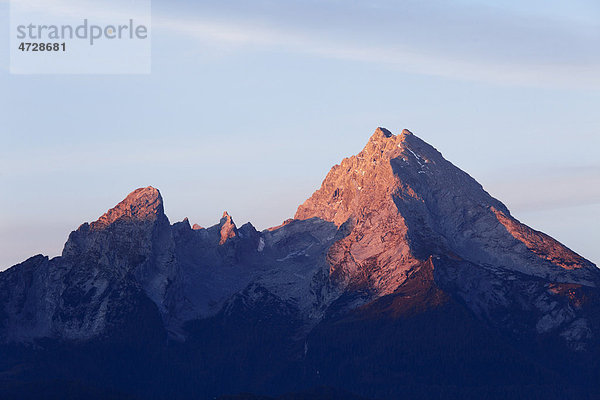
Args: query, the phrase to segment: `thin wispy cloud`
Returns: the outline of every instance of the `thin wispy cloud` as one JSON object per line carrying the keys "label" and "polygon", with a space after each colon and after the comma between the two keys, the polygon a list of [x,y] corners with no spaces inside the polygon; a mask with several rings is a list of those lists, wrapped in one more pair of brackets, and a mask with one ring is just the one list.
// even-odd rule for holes
{"label": "thin wispy cloud", "polygon": [[426,53],[421,49],[413,48],[408,45],[389,43],[366,45],[359,45],[334,39],[319,37],[308,32],[281,31],[263,27],[247,26],[190,19],[180,19],[155,17],[153,21],[154,28],[169,30],[193,38],[208,46],[222,45],[237,46],[242,50],[250,46],[269,48],[327,58],[372,63],[406,72],[478,81],[490,81],[494,83],[518,84],[538,86],[581,87],[600,87],[600,75],[596,68],[580,65],[506,65]]}
{"label": "thin wispy cloud", "polygon": [[[165,3],[155,0],[152,23],[155,34],[174,34],[193,41],[201,54],[204,48],[217,48],[231,52],[262,50],[381,65],[403,72],[501,84],[547,87],[599,89],[600,83],[600,7],[584,1],[586,13],[599,18],[575,19],[571,16],[548,13],[534,16],[508,8],[491,7],[481,2],[404,2],[400,5],[382,1],[373,3],[349,2],[342,7],[335,1],[311,2],[307,8],[306,2],[289,1],[282,4],[265,1],[246,3],[236,1],[212,4]],[[107,8],[95,2],[82,1],[78,7],[66,6],[60,1],[19,0],[34,8],[48,8],[68,16],[85,15],[106,19],[122,17],[128,12],[116,3]],[[155,58],[167,50],[155,47]]]}
{"label": "thin wispy cloud", "polygon": [[206,7],[198,6],[185,17],[156,12],[152,24],[158,31],[176,33],[196,40],[200,46],[225,46],[230,50],[267,49],[329,58],[378,64],[401,71],[454,78],[508,84],[549,87],[600,88],[600,58],[595,50],[600,43],[599,26],[593,23],[574,24],[567,18],[560,20],[511,14],[477,5],[450,7],[439,3],[437,8],[406,1],[404,7],[387,8],[384,3],[378,7],[350,4],[351,13],[340,12],[328,2],[317,4],[308,13],[305,7],[295,9],[292,2],[285,7],[275,7],[263,16],[257,15],[264,3],[258,3],[254,9],[243,7],[243,14],[231,8]]}

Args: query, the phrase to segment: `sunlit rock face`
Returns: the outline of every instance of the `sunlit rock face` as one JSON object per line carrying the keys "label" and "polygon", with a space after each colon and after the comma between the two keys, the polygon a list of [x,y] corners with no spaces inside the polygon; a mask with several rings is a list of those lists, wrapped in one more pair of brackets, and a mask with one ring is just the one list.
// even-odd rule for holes
{"label": "sunlit rock face", "polygon": [[[532,314],[530,324],[538,329],[558,330],[566,338],[573,336],[567,334],[577,317],[569,305],[558,306],[547,289],[548,282],[577,283],[593,287],[599,283],[598,270],[593,264],[548,236],[519,223],[502,203],[489,195],[475,180],[443,158],[439,152],[407,130],[396,136],[383,128],[378,128],[360,153],[344,160],[330,171],[322,185],[297,211],[296,219],[316,217],[341,226],[347,223],[349,234],[329,247],[328,258],[331,278],[353,290],[362,288],[372,293],[370,299],[395,292],[414,270],[431,258],[436,266],[436,284],[451,289],[475,313],[497,325],[506,327],[512,314],[519,310]],[[528,285],[528,291],[534,291],[537,295],[521,293],[522,285]],[[564,317],[551,319],[549,312]],[[577,337],[588,337],[586,327],[585,332]],[[547,304],[558,308],[549,310]],[[580,348],[576,340],[572,345]]]}
{"label": "sunlit rock face", "polygon": [[[191,226],[187,218],[172,225],[165,214],[160,191],[151,187],[137,189],[96,221],[82,225],[68,237],[61,257],[50,259],[38,255],[0,274],[0,343],[33,345],[49,340],[80,344],[101,342],[149,345],[167,353],[175,342],[178,351],[156,366],[159,370],[190,365],[207,379],[199,380],[186,369],[180,373],[190,391],[216,395],[232,389],[259,391],[292,388],[297,381],[318,385],[357,381],[346,387],[382,398],[426,373],[403,361],[404,354],[416,352],[433,364],[441,352],[449,356],[447,377],[464,367],[476,369],[483,358],[494,364],[509,385],[511,370],[533,358],[563,349],[570,354],[596,354],[600,346],[599,295],[600,274],[596,266],[550,237],[519,223],[502,203],[489,195],[473,178],[443,158],[438,151],[406,129],[397,135],[378,127],[362,151],[333,167],[318,190],[298,208],[295,217],[279,226],[259,232],[249,223],[238,228],[227,211],[213,227]],[[374,375],[399,383],[377,392]],[[229,371],[229,375],[218,375],[216,367]],[[464,358],[451,357],[460,348]]]}
{"label": "sunlit rock face", "polygon": [[[535,231],[514,219],[503,204],[489,195],[474,179],[444,159],[438,151],[407,130],[396,136],[382,128],[378,128],[362,151],[357,155],[345,159],[331,170],[320,188],[297,210],[296,219],[316,217],[339,224],[352,220],[353,230],[345,242],[353,242],[347,249],[357,262],[382,256],[382,264],[398,261],[392,271],[411,264],[411,256],[420,259],[442,255],[458,257],[470,262],[491,264],[532,275],[560,280],[577,281],[594,285],[597,278],[593,264],[546,235]],[[390,259],[383,252],[391,247],[397,250],[397,260]],[[564,269],[580,270],[565,276]]]}
{"label": "sunlit rock face", "polygon": [[137,189],[131,193],[121,202],[116,206],[108,211],[97,220],[91,224],[92,230],[99,230],[104,229],[117,222],[153,222],[158,218],[164,216],[163,200],[158,190],[152,187],[146,187]]}

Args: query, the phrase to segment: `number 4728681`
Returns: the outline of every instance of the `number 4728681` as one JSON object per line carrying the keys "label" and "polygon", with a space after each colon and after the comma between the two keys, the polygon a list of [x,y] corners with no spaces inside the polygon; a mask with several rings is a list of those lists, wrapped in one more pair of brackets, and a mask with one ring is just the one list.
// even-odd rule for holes
{"label": "number 4728681", "polygon": [[21,42],[18,49],[22,51],[35,51],[33,52],[42,51],[66,51],[66,43],[29,43]]}

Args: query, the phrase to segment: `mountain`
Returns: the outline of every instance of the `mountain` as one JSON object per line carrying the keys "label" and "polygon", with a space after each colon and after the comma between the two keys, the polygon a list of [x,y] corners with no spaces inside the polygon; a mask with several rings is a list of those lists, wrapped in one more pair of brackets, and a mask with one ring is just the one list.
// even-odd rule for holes
{"label": "mountain", "polygon": [[9,398],[65,397],[202,398],[249,393],[231,398],[350,398],[352,392],[359,398],[593,398],[600,395],[596,383],[600,377],[600,270],[592,263],[545,234],[520,223],[500,201],[490,196],[473,178],[443,158],[437,150],[407,130],[397,135],[379,127],[361,152],[333,167],[319,188],[283,225],[259,232],[249,222],[239,228],[227,211],[216,225],[204,228],[185,220],[171,224],[164,212],[162,195],[154,187],[139,188],[93,223],[85,223],[69,235],[61,256],[51,259],[38,254],[0,274],[0,390]]}

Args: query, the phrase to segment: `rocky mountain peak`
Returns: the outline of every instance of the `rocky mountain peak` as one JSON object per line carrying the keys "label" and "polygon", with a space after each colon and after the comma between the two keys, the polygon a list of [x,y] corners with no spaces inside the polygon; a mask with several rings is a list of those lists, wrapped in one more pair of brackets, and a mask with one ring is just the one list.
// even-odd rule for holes
{"label": "rocky mountain peak", "polygon": [[403,135],[394,135],[387,129],[379,127],[375,131],[367,143],[362,152],[357,156],[372,156],[377,157],[385,155],[390,156],[392,150],[401,148],[403,140]]}
{"label": "rocky mountain peak", "polygon": [[112,224],[118,221],[137,222],[153,222],[160,216],[164,215],[163,199],[159,191],[153,187],[149,186],[144,188],[139,188],[130,193],[126,198],[104,214],[96,221],[89,225],[92,230],[103,229]]}
{"label": "rocky mountain peak", "polygon": [[368,209],[381,208],[382,202],[391,203],[391,198],[390,194],[396,190],[400,183],[391,166],[390,160],[401,157],[403,152],[407,152],[406,135],[393,135],[389,130],[380,127],[376,129],[361,152],[355,156],[343,159],[340,164],[333,167],[324,180],[320,189],[315,192],[307,201],[298,208],[295,219],[305,219],[316,217],[333,222],[339,226],[348,220],[351,216],[358,217]]}
{"label": "rocky mountain peak", "polygon": [[[379,293],[388,293],[406,278],[408,271],[421,260],[442,254],[451,257],[458,257],[476,264],[485,263],[492,259],[505,268],[536,276],[560,276],[565,269],[581,269],[580,273],[572,274],[568,280],[590,284],[598,279],[589,262],[559,243],[533,231],[512,217],[506,206],[488,194],[478,182],[448,161],[433,147],[406,129],[399,135],[394,135],[384,128],[377,128],[361,152],[344,160],[330,170],[319,189],[297,209],[295,218],[302,220],[316,217],[340,225],[351,221],[352,233],[331,247],[329,257],[332,264],[331,275],[344,277],[365,276]],[[387,251],[394,247],[393,255]]]}
{"label": "rocky mountain peak", "polygon": [[[159,231],[169,230],[169,222],[164,212],[163,200],[161,194],[156,188],[150,186],[143,188],[138,188],[125,197],[122,201],[102,215],[98,220],[90,224],[85,223],[69,235],[69,239],[65,244],[62,255],[67,258],[80,257],[84,254],[94,253],[94,257],[100,256],[109,249],[120,248],[115,254],[122,255],[126,252],[122,250],[128,247],[132,252],[141,253],[148,252],[152,238]],[[189,225],[188,221],[184,220],[185,224]]]}
{"label": "rocky mountain peak", "polygon": [[389,138],[393,136],[394,136],[390,131],[385,128],[381,127],[378,127],[375,131],[373,135],[373,137],[382,137]]}
{"label": "rocky mountain peak", "polygon": [[220,221],[220,240],[219,244],[223,244],[229,239],[236,236],[237,232],[237,228],[231,216],[225,211]]}

